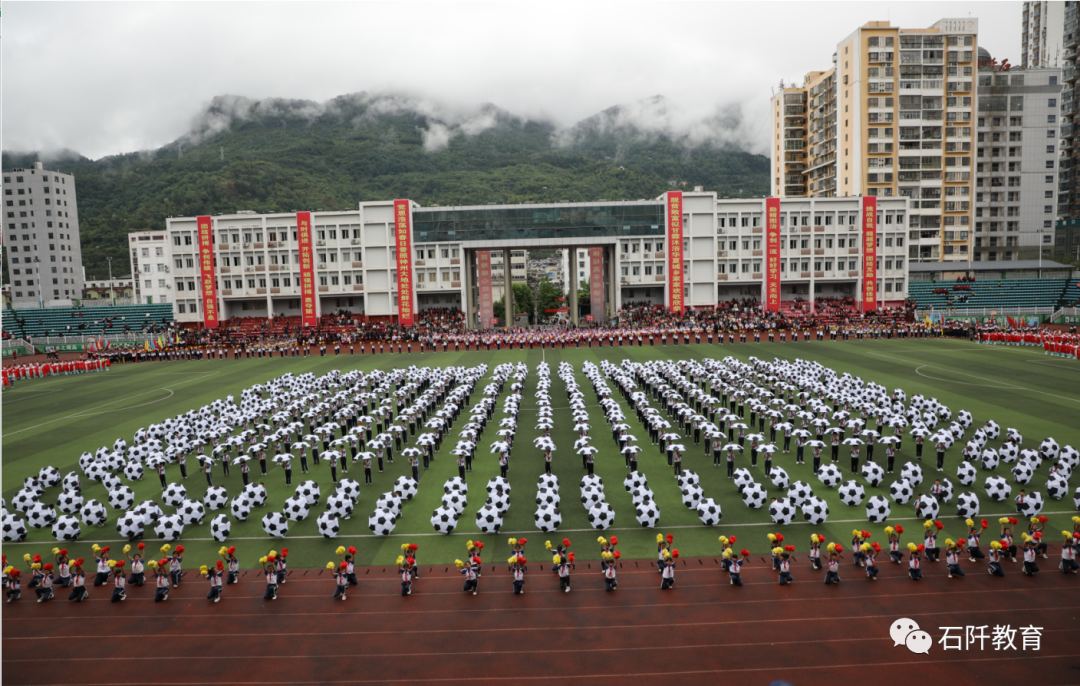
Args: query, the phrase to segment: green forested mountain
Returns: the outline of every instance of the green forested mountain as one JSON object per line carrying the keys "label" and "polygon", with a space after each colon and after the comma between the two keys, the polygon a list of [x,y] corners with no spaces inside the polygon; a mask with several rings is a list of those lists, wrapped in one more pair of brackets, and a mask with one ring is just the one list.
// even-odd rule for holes
{"label": "green forested mountain", "polygon": [[[259,211],[340,210],[355,208],[358,201],[407,197],[425,205],[614,200],[654,198],[669,188],[670,181],[717,191],[720,196],[762,196],[768,193],[768,160],[730,145],[711,143],[692,145],[687,137],[647,131],[625,122],[607,126],[614,108],[562,132],[550,123],[521,118],[489,105],[469,114],[438,113],[403,97],[363,94],[340,97],[325,103],[220,97],[195,121],[191,133],[160,149],[91,160],[72,152],[44,156],[45,167],[76,175],[84,262],[88,278],[105,278],[105,257],[124,258],[128,231],[161,228],[167,216],[226,213],[242,209]],[[42,158],[38,153],[3,152],[3,168],[26,167]]]}

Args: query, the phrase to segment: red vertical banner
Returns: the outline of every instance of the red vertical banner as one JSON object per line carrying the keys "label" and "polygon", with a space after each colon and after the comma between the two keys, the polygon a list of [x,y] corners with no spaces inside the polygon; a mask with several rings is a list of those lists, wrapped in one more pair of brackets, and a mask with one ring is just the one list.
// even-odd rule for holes
{"label": "red vertical banner", "polygon": [[766,199],[766,215],[765,219],[766,249],[765,301],[767,310],[776,311],[780,309],[781,300],[780,283],[780,255],[781,249],[780,226],[780,198],[771,197]]}
{"label": "red vertical banner", "polygon": [[590,270],[590,308],[595,322],[606,322],[604,271],[604,263],[603,248],[589,248]]}
{"label": "red vertical banner", "polygon": [[299,249],[302,325],[306,327],[317,327],[318,321],[315,298],[314,265],[312,247],[312,229],[310,212],[297,212],[297,233]]}
{"label": "red vertical banner", "polygon": [[396,258],[398,290],[398,302],[399,324],[403,326],[412,326],[414,322],[414,306],[412,268],[411,235],[411,212],[408,200],[394,200]]}
{"label": "red vertical banner", "polygon": [[683,198],[681,192],[676,191],[667,193],[667,228],[669,289],[668,305],[671,312],[681,314],[684,310],[684,285],[685,277],[683,267]]}
{"label": "red vertical banner", "polygon": [[211,216],[197,216],[198,239],[200,258],[200,274],[203,303],[203,324],[205,328],[218,328],[219,314],[217,301],[213,252],[212,221]]}
{"label": "red vertical banner", "polygon": [[876,240],[877,222],[876,197],[864,196],[862,200],[862,258],[863,264],[862,297],[863,312],[876,310],[877,293],[876,288]]}
{"label": "red vertical banner", "polygon": [[492,287],[491,251],[477,251],[478,275],[480,328],[494,328],[494,317]]}

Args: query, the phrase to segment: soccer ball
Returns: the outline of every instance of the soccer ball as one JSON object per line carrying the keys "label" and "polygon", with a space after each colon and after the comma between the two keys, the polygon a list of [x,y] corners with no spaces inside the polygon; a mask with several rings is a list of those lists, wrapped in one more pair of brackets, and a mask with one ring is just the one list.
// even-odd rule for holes
{"label": "soccer ball", "polygon": [[1076,469],[1080,464],[1080,451],[1070,445],[1067,445],[1061,449],[1059,456],[1059,460],[1069,465],[1071,469]]}
{"label": "soccer ball", "polygon": [[817,496],[813,496],[804,501],[801,507],[804,519],[811,524],[821,524],[827,520],[829,513],[829,507],[825,500]]}
{"label": "soccer ball", "polygon": [[785,525],[791,523],[796,513],[797,508],[791,498],[780,498],[769,504],[769,513],[771,518],[774,523]]}
{"label": "soccer ball", "polygon": [[105,464],[94,460],[86,469],[87,478],[93,481],[101,481],[102,478],[109,473]]}
{"label": "soccer ball", "polygon": [[957,516],[964,518],[971,518],[979,515],[980,505],[977,495],[972,492],[968,491],[959,494],[957,498]]}
{"label": "soccer ball", "polygon": [[456,491],[452,491],[449,493],[444,494],[441,501],[443,507],[451,509],[458,515],[463,511],[467,504],[467,499],[465,494]]}
{"label": "soccer ball", "polygon": [[58,469],[51,466],[45,466],[39,471],[38,478],[44,488],[50,488],[59,485],[61,480],[61,475]]}
{"label": "soccer ball", "polygon": [[162,499],[165,504],[173,507],[177,507],[187,498],[186,488],[181,484],[173,482],[168,484],[162,494]]}
{"label": "soccer ball", "polygon": [[376,535],[383,536],[389,535],[395,528],[398,515],[391,511],[386,509],[375,509],[369,517],[368,524],[369,529]]}
{"label": "soccer ball", "polygon": [[1074,508],[1080,511],[1080,486],[1078,486],[1074,492]]}
{"label": "soccer ball", "polygon": [[741,490],[746,486],[754,482],[753,476],[747,468],[739,468],[734,471],[733,474],[734,483],[737,489]]}
{"label": "soccer ball", "polygon": [[182,534],[184,529],[184,523],[182,519],[179,515],[165,515],[157,523],[155,527],[155,532],[158,538],[170,541],[178,540]]}
{"label": "soccer ball", "polygon": [[58,499],[57,506],[60,512],[67,514],[73,514],[79,511],[83,504],[84,499],[80,492],[74,491],[63,491]]}
{"label": "soccer ball", "polygon": [[966,429],[970,427],[972,423],[972,416],[970,412],[966,410],[960,410],[957,415],[957,421]]}
{"label": "soccer ball", "polygon": [[[658,506],[651,500],[636,506],[635,511],[636,519],[641,526],[645,528],[654,528],[658,522],[660,517],[660,512]],[[590,510],[590,522],[595,528],[599,528],[593,518],[593,510]]]}
{"label": "soccer ball", "polygon": [[230,509],[232,515],[239,521],[246,521],[252,510],[252,503],[246,496],[240,495],[232,499]]}
{"label": "soccer ball", "polygon": [[207,489],[203,501],[208,509],[212,511],[219,510],[225,508],[228,504],[229,498],[225,487],[215,486]]}
{"label": "soccer ball", "polygon": [[81,532],[80,521],[74,516],[65,514],[58,517],[52,528],[52,534],[56,540],[63,541],[70,541],[77,540]]}
{"label": "soccer ball", "polygon": [[301,498],[310,505],[318,504],[321,497],[321,491],[317,483],[311,480],[300,483],[295,492],[296,497]]}
{"label": "soccer ball", "polygon": [[94,463],[95,459],[93,454],[89,452],[84,452],[79,459],[79,466],[85,473],[90,465]]}
{"label": "soccer ball", "polygon": [[418,482],[412,478],[407,476],[401,476],[394,482],[393,491],[401,493],[406,500],[410,500],[415,496],[418,491]]}
{"label": "soccer ball", "polygon": [[722,517],[722,511],[720,506],[713,498],[702,498],[699,502],[696,510],[700,521],[707,526],[713,526],[719,523]]}
{"label": "soccer ball", "polygon": [[124,465],[124,473],[127,478],[132,481],[137,481],[142,479],[144,475],[144,468],[142,464],[134,460],[133,460]]}
{"label": "soccer ball", "polygon": [[921,466],[911,462],[906,462],[903,467],[901,473],[901,479],[906,479],[910,484],[912,488],[919,486],[923,480],[923,475]]}
{"label": "soccer ball", "polygon": [[881,495],[874,495],[869,498],[866,507],[866,514],[869,521],[873,523],[880,523],[886,521],[891,513],[891,506],[887,498]]}
{"label": "soccer ball", "polygon": [[1061,500],[1068,492],[1068,480],[1059,474],[1052,474],[1047,481],[1046,486],[1047,492],[1047,496],[1056,500]]}
{"label": "soccer ball", "polygon": [[81,485],[81,481],[77,472],[73,471],[65,475],[62,484],[63,490],[78,490]]}
{"label": "soccer ball", "polygon": [[26,513],[38,500],[39,493],[23,487],[14,497],[12,502],[14,510]]}
{"label": "soccer ball", "polygon": [[1068,463],[1060,459],[1054,466],[1057,475],[1061,476],[1067,482],[1071,477],[1073,467]]}
{"label": "soccer ball", "polygon": [[43,528],[51,524],[56,520],[57,514],[54,506],[39,501],[33,504],[26,512],[26,520],[28,525],[34,528]]}
{"label": "soccer ball", "polygon": [[703,490],[698,484],[688,484],[682,488],[682,503],[689,509],[696,509],[703,495]]}
{"label": "soccer ball", "polygon": [[1056,459],[1060,451],[1060,448],[1057,442],[1052,438],[1047,438],[1039,445],[1039,452],[1043,453],[1051,459]]}
{"label": "soccer ball", "polygon": [[125,463],[122,451],[114,451],[105,455],[102,459],[107,469],[112,470],[117,470],[122,469]]}
{"label": "soccer ball", "polygon": [[644,474],[639,471],[629,472],[624,479],[624,487],[626,491],[631,492],[647,485],[647,480]]}
{"label": "soccer ball", "polygon": [[870,487],[878,487],[884,481],[885,475],[884,469],[876,463],[872,462],[865,462],[861,468],[861,475],[867,482]]}
{"label": "soccer ball", "polygon": [[152,501],[144,501],[134,508],[134,512],[142,518],[144,525],[148,525],[157,521],[164,513],[158,505]]}
{"label": "soccer ball", "polygon": [[796,506],[801,506],[806,499],[814,495],[811,487],[806,482],[800,481],[796,481],[787,489],[787,497],[791,499]]}
{"label": "soccer ball", "polygon": [[542,488],[546,488],[557,492],[559,488],[559,482],[557,477],[552,474],[543,474],[538,479],[537,486],[538,490]]}
{"label": "soccer ball", "polygon": [[856,506],[862,503],[866,495],[863,485],[854,480],[850,480],[843,483],[838,490],[841,501],[846,505],[851,506]]}
{"label": "soccer ball", "polygon": [[946,477],[941,479],[942,492],[940,496],[940,503],[947,503],[952,499],[954,488],[951,482]]}
{"label": "soccer ball", "polygon": [[767,496],[766,490],[759,484],[755,482],[745,487],[742,491],[742,499],[745,505],[753,509],[758,509],[764,506]]}
{"label": "soccer ball", "polygon": [[266,487],[261,484],[249,483],[242,491],[242,495],[246,497],[251,503],[252,507],[260,507],[266,504],[268,495]]}
{"label": "soccer ball", "polygon": [[597,504],[605,502],[605,496],[604,492],[598,489],[590,487],[586,487],[581,490],[581,502],[587,509]]}
{"label": "soccer ball", "polygon": [[[600,502],[589,509],[587,517],[590,525],[595,529],[604,530],[610,528],[614,523],[614,519],[615,513],[611,505],[606,502]],[[657,519],[659,515],[657,510]]]}
{"label": "soccer ball", "polygon": [[537,528],[544,532],[548,532],[556,530],[561,524],[562,520],[561,513],[557,506],[545,505],[541,505],[537,509],[534,515],[534,522]]}
{"label": "soccer ball", "polygon": [[354,503],[351,499],[341,494],[336,493],[328,497],[326,504],[326,511],[335,517],[349,519],[353,511]]}
{"label": "soccer ball", "polygon": [[1015,481],[1020,484],[1028,484],[1031,480],[1034,474],[1034,470],[1030,464],[1026,460],[1022,460],[1011,470]]}
{"label": "soccer ball", "polygon": [[117,521],[116,529],[120,535],[130,540],[134,540],[143,536],[144,532],[144,521],[136,512],[125,512]]}
{"label": "soccer ball", "polygon": [[971,463],[964,461],[957,466],[957,477],[960,483],[965,486],[969,486],[973,484],[977,477],[977,471]]}
{"label": "soccer ball", "polygon": [[700,483],[700,477],[694,470],[684,470],[677,478],[677,482],[680,488],[685,488],[688,484],[697,485]]}
{"label": "soccer ball", "polygon": [[819,470],[818,477],[822,484],[829,488],[834,487],[841,482],[843,478],[840,469],[834,464],[825,464]]}
{"label": "soccer ball", "polygon": [[769,477],[775,488],[786,490],[790,484],[790,478],[786,471],[779,467],[773,466]]}
{"label": "soccer ball", "polygon": [[925,520],[932,520],[937,518],[940,510],[939,504],[936,498],[932,495],[925,494],[920,496],[916,504],[916,509]]}
{"label": "soccer ball", "polygon": [[342,496],[349,498],[354,504],[360,495],[360,483],[352,479],[344,479],[338,482],[336,492]]}
{"label": "soccer ball", "polygon": [[1001,476],[990,476],[985,479],[984,487],[988,497],[997,502],[1002,502],[1009,498],[1011,494],[1011,485]]}
{"label": "soccer ball", "polygon": [[27,528],[23,520],[14,515],[10,515],[3,518],[2,525],[2,540],[5,542],[18,542],[24,540],[28,532]]}
{"label": "soccer ball", "polygon": [[[1007,442],[1000,447],[998,452],[1001,462],[1008,464],[1015,462],[1019,456],[1020,452],[1020,447],[1018,443],[1012,442]],[[994,467],[996,467],[998,463],[994,462]]]}
{"label": "soccer ball", "polygon": [[231,532],[231,522],[226,514],[220,513],[212,519],[210,526],[210,531],[215,541],[221,542],[227,539]]}
{"label": "soccer ball", "polygon": [[289,525],[289,520],[285,515],[279,512],[268,512],[262,519],[262,527],[265,533],[272,537],[283,538],[288,531]]}
{"label": "soccer ball", "polygon": [[318,516],[316,521],[318,532],[325,538],[336,538],[340,529],[339,518],[329,511],[325,511]]}
{"label": "soccer ball", "polygon": [[206,509],[202,502],[188,499],[184,501],[177,510],[177,513],[181,518],[185,524],[201,524],[206,514]]}
{"label": "soccer ball", "polygon": [[654,498],[654,494],[652,490],[646,486],[631,493],[632,502],[636,505],[645,500],[649,500]]}
{"label": "soccer ball", "polygon": [[307,517],[310,511],[310,507],[306,500],[298,496],[294,496],[285,500],[283,506],[283,514],[291,521],[302,521]]}
{"label": "soccer ball", "polygon": [[457,492],[463,494],[468,494],[468,486],[465,480],[460,477],[453,477],[444,483],[444,493],[449,494],[452,492]]}
{"label": "soccer ball", "polygon": [[[987,449],[980,456],[981,465],[984,470],[992,471],[998,467],[1001,460],[1001,456],[993,450]],[[1019,453],[1004,453],[1004,450],[1002,454],[1007,456],[1004,462],[1011,463]]]}
{"label": "soccer ball", "polygon": [[432,525],[436,532],[450,534],[456,527],[459,516],[459,511],[449,507],[444,506],[434,510],[431,519]]}
{"label": "soccer ball", "polygon": [[592,475],[587,475],[583,477],[580,483],[580,488],[583,489],[591,487],[597,488],[598,490],[603,491],[603,483],[601,477],[598,475],[594,474]]}
{"label": "soccer ball", "polygon": [[485,505],[478,510],[475,517],[477,526],[482,533],[498,533],[503,523],[502,517],[499,510],[495,507],[491,505]]}
{"label": "soccer ball", "polygon": [[889,488],[890,495],[895,503],[901,504],[905,504],[910,501],[914,494],[912,485],[906,478],[902,478],[893,482]]}
{"label": "soccer ball", "polygon": [[1020,505],[1020,514],[1029,517],[1038,515],[1043,510],[1043,500],[1042,495],[1038,492],[1032,492],[1027,494],[1022,505]]}
{"label": "soccer ball", "polygon": [[536,500],[536,505],[547,505],[558,506],[560,502],[560,497],[557,491],[546,488],[540,488],[537,493]]}
{"label": "soccer ball", "polygon": [[481,507],[492,507],[499,513],[500,517],[504,516],[510,507],[510,498],[508,493],[501,493],[497,491],[491,494],[487,499],[485,505]]}
{"label": "soccer ball", "polygon": [[96,500],[92,499],[84,503],[81,509],[80,515],[84,524],[88,526],[103,526],[107,520],[107,511],[104,505]]}
{"label": "soccer ball", "polygon": [[111,473],[107,473],[101,478],[100,482],[107,491],[111,491],[119,489],[122,485],[122,481],[119,476]]}
{"label": "soccer ball", "polygon": [[36,498],[44,492],[44,487],[36,476],[32,476],[30,477],[26,477],[23,482],[23,490],[33,493]]}
{"label": "soccer ball", "polygon": [[507,493],[511,491],[510,482],[505,478],[500,476],[490,479],[486,486],[487,491],[490,495],[493,491],[501,491]]}
{"label": "soccer ball", "polygon": [[133,490],[126,486],[122,486],[119,488],[109,492],[108,497],[109,503],[114,509],[123,510],[130,509],[134,502],[135,496]]}

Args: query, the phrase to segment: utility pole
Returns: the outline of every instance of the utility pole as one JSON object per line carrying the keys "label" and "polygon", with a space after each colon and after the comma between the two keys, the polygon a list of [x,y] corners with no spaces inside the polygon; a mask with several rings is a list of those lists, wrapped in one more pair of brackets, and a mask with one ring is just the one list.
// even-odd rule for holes
{"label": "utility pole", "polygon": [[109,274],[109,286],[111,302],[112,305],[115,306],[115,291],[113,281],[111,266],[112,257],[107,257],[108,266]]}

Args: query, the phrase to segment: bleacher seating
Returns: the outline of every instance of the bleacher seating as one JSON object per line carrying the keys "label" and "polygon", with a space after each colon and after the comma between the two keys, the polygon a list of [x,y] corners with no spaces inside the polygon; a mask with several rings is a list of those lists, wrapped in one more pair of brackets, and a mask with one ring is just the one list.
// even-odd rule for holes
{"label": "bleacher seating", "polygon": [[1058,307],[1067,284],[1067,279],[996,279],[964,282],[941,281],[911,281],[908,289],[909,297],[917,303],[917,310],[927,310],[932,304],[935,309],[952,308],[1002,308],[1025,307]]}
{"label": "bleacher seating", "polygon": [[1075,307],[1080,306],[1080,278],[1068,279],[1068,283],[1062,295],[1060,303],[1060,307]]}
{"label": "bleacher seating", "polygon": [[[51,308],[12,310],[3,310],[2,325],[5,332],[11,336],[29,337],[99,335],[104,327],[107,333],[124,333],[126,327],[132,332],[140,332],[149,321],[159,326],[173,321],[172,304],[144,304],[137,305],[67,308]],[[111,327],[103,323],[105,319],[110,319]]]}

